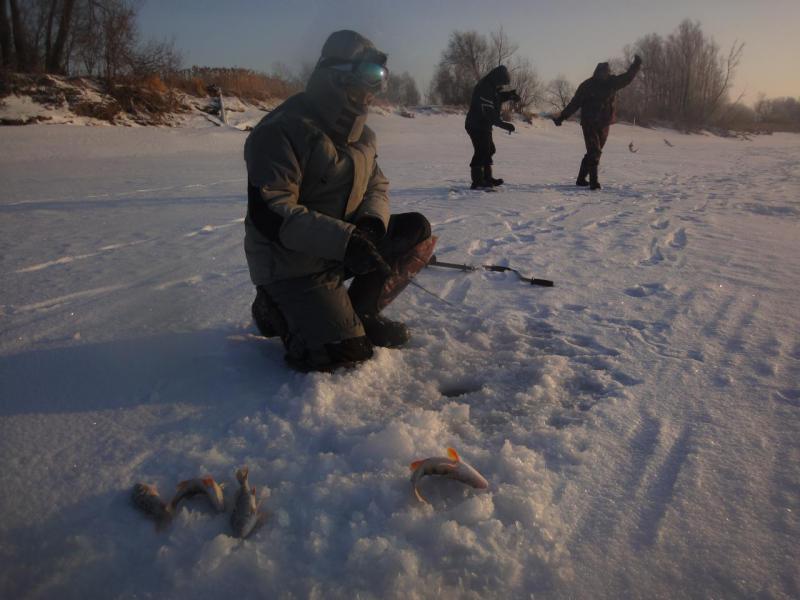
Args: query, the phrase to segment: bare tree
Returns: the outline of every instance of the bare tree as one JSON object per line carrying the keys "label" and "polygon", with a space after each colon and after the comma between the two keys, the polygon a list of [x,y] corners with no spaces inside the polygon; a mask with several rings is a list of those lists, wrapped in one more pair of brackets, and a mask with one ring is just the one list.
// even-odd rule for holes
{"label": "bare tree", "polygon": [[790,131],[800,131],[800,98],[796,99],[790,97],[770,99],[766,99],[762,93],[756,103],[755,108],[755,116],[759,127],[769,130]]}
{"label": "bare tree", "polygon": [[466,71],[476,81],[489,69],[491,59],[489,45],[485,37],[474,31],[461,32],[455,31],[451,36],[448,48],[445,52],[444,59],[451,65],[458,70]]}
{"label": "bare tree", "polygon": [[453,31],[442,54],[429,87],[428,96],[429,101],[436,103],[463,105],[469,103],[475,84],[492,69],[502,64],[508,65],[512,78],[512,84],[516,86],[523,99],[517,108],[521,110],[540,100],[541,92],[541,84],[534,68],[528,59],[515,59],[519,46],[510,40],[501,26],[497,31],[491,33],[488,38],[475,31]]}
{"label": "bare tree", "polygon": [[32,70],[35,62],[33,58],[28,39],[28,35],[26,27],[24,23],[24,16],[16,0],[9,0],[11,15],[11,21],[12,27],[17,69],[22,72],[28,72]]}
{"label": "bare tree", "polygon": [[5,68],[9,68],[12,62],[11,29],[7,11],[7,4],[6,0],[0,0],[0,64]]}
{"label": "bare tree", "polygon": [[125,70],[133,61],[133,50],[137,41],[136,14],[133,8],[123,0],[107,0],[104,4],[100,19],[100,32],[103,44],[102,53],[103,75],[107,85],[111,85]]}
{"label": "bare tree", "polygon": [[390,103],[407,106],[414,106],[420,103],[420,95],[414,80],[407,71],[399,75],[390,72],[387,82],[387,87],[383,95]]}
{"label": "bare tree", "polygon": [[554,110],[559,112],[563,111],[575,93],[575,87],[568,81],[564,75],[560,74],[547,84],[545,95],[546,101],[552,106]]}
{"label": "bare tree", "polygon": [[160,41],[150,40],[131,54],[131,74],[140,77],[157,74],[163,79],[168,79],[180,69],[182,58],[180,54],[174,47],[174,41]]}
{"label": "bare tree", "polygon": [[519,50],[519,45],[510,41],[502,26],[497,31],[490,33],[490,58],[492,67],[498,66],[507,62]]}
{"label": "bare tree", "polygon": [[620,66],[626,65],[635,53],[643,58],[643,68],[639,77],[619,94],[619,114],[624,117],[648,121],[653,119],[668,121],[691,130],[712,121],[723,107],[730,106],[728,95],[732,86],[735,73],[743,52],[744,45],[735,41],[727,55],[723,55],[715,41],[703,33],[700,23],[685,19],[666,39],[654,33],[643,37],[633,45],[625,48],[625,60]]}
{"label": "bare tree", "polygon": [[510,66],[511,84],[512,88],[516,89],[519,96],[520,100],[514,103],[514,108],[520,112],[538,104],[542,101],[543,95],[543,86],[536,70],[528,59],[515,57]]}
{"label": "bare tree", "polygon": [[103,42],[102,36],[97,33],[100,28],[101,10],[98,4],[90,1],[83,4],[76,17],[73,36],[74,44],[73,50],[70,56],[70,60],[73,64],[73,70],[91,75],[95,75],[101,62]]}
{"label": "bare tree", "polygon": [[455,30],[450,36],[447,47],[442,53],[441,58],[434,74],[430,90],[432,99],[445,104],[464,104],[469,102],[472,90],[475,84],[486,71],[491,63],[489,44],[484,36],[475,31],[460,32]]}
{"label": "bare tree", "polygon": [[66,73],[66,67],[65,50],[67,46],[67,41],[70,34],[70,29],[73,21],[72,17],[75,4],[75,0],[64,0],[61,10],[58,27],[58,32],[52,45],[50,43],[52,35],[52,30],[57,4],[57,0],[51,0],[48,22],[45,68],[49,72]]}

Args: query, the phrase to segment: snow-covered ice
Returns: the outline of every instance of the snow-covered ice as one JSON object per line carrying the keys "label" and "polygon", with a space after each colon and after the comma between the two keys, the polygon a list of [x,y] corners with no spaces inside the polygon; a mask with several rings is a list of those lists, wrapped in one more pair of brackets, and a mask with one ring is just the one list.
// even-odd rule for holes
{"label": "snow-covered ice", "polygon": [[[180,129],[41,126],[0,129],[0,598],[180,598],[188,595],[287,598],[549,598],[800,597],[800,135],[780,134],[743,141],[614,125],[601,165],[602,192],[572,186],[583,149],[578,125],[521,124],[513,137],[498,131],[495,175],[507,179],[502,192],[489,194],[467,190],[469,146],[461,115],[418,115],[416,119],[371,115],[395,211],[420,211],[430,217],[441,261],[507,265],[556,282],[552,289],[524,285],[510,273],[468,273],[432,267],[419,274],[417,282],[447,303],[412,285],[386,311],[409,324],[415,337],[405,350],[379,349],[375,359],[350,372],[302,375],[286,370],[279,341],[258,338],[248,316],[252,293],[242,248],[245,202],[244,132],[211,126]],[[229,502],[236,488],[233,472],[244,463],[265,501],[266,524],[246,541],[231,538],[228,517],[216,515],[200,498],[182,504],[174,523],[162,533],[130,506],[129,491],[136,481],[155,483],[166,496],[179,480],[208,473],[227,484]],[[442,452],[451,445],[491,482],[487,492],[428,477],[422,487],[432,506],[418,504],[409,485],[409,462]]]}

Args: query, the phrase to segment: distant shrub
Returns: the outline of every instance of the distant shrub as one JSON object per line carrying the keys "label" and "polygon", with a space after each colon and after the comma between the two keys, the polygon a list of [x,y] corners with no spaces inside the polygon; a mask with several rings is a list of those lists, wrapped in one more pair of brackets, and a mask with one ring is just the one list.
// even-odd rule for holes
{"label": "distant shrub", "polygon": [[151,92],[162,94],[166,94],[169,92],[169,88],[167,86],[162,80],[159,75],[154,74],[149,76],[145,77],[142,83],[143,88]]}
{"label": "distant shrub", "polygon": [[168,114],[183,111],[184,107],[177,95],[162,82],[159,77],[149,77],[143,82],[132,82],[124,84],[116,85],[108,92],[124,111],[134,116],[138,116],[149,123],[163,123]]}
{"label": "distant shrub", "polygon": [[96,102],[84,101],[77,103],[71,107],[73,112],[77,115],[106,121],[113,122],[116,116],[123,110],[118,101],[113,100],[106,102]]}
{"label": "distant shrub", "polygon": [[237,68],[194,67],[180,71],[176,75],[175,86],[187,93],[198,96],[208,95],[208,88],[220,89],[223,94],[235,95],[245,100],[267,100],[273,98],[284,99],[300,90],[297,83],[287,81],[275,75],[269,75],[249,69]]}

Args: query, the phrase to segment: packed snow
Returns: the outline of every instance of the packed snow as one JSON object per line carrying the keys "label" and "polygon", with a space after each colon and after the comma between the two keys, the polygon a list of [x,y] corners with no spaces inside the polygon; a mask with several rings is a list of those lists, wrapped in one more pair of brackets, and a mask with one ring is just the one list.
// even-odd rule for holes
{"label": "packed snow", "polygon": [[[382,350],[357,369],[329,374],[298,374],[287,369],[279,340],[259,338],[248,314],[253,294],[242,249],[246,175],[241,154],[246,133],[200,120],[185,129],[42,125],[0,129],[0,598],[247,598],[798,598],[800,588],[800,136],[785,134],[739,140],[614,125],[603,158],[599,193],[572,186],[584,147],[578,124],[520,123],[514,136],[496,131],[495,175],[507,181],[497,194],[468,190],[469,141],[460,115],[418,114],[416,118],[371,114],[395,212],[420,211],[432,221],[440,261],[506,265],[555,282],[553,289],[526,285],[511,273],[463,272],[430,266],[386,311],[413,329],[408,348]],[[134,482],[154,483],[168,498],[179,480],[210,474],[224,484],[229,510],[236,490],[235,470],[245,464],[264,504],[266,523],[245,541],[232,537],[228,513],[220,516],[201,498],[183,502],[172,525],[161,531],[129,502]],[[488,491],[429,476],[421,486],[431,505],[419,504],[411,488],[409,462],[443,453],[452,446],[489,480]]]}

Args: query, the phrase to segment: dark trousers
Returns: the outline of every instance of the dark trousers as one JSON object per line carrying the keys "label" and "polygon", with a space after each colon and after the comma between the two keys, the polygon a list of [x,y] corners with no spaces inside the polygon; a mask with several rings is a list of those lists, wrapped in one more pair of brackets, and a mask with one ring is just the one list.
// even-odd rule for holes
{"label": "dark trousers", "polygon": [[585,159],[587,168],[596,167],[599,165],[601,155],[609,134],[610,126],[602,126],[590,123],[581,123],[586,149]]}
{"label": "dark trousers", "polygon": [[492,158],[496,151],[495,146],[493,142],[491,129],[487,130],[466,130],[473,145],[474,153],[469,167],[484,167],[493,165]]}

